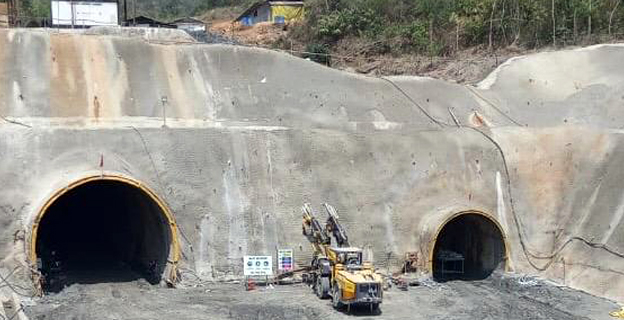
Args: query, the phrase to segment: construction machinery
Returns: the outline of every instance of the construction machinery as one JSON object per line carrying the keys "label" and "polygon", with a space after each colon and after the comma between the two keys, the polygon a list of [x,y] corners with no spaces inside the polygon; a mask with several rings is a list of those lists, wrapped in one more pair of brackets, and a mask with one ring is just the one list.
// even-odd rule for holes
{"label": "construction machinery", "polygon": [[[372,264],[367,262],[363,262],[362,249],[350,246],[348,237],[345,230],[338,220],[338,215],[335,209],[329,204],[323,204],[328,216],[324,227],[319,222],[308,204],[304,204],[302,208],[303,220],[303,233],[314,247],[314,256],[312,260],[307,280],[312,286],[317,296],[322,299],[332,298],[332,303],[335,308],[340,308],[344,306],[364,305],[370,308],[371,312],[377,311],[382,300],[383,295],[382,286],[382,276],[376,273]],[[335,241],[332,245],[332,236]]]}

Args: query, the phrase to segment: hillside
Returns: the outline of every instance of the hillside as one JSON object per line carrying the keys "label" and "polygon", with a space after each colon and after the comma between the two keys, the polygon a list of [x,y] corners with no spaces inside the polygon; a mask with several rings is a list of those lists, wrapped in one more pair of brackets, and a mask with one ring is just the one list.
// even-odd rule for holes
{"label": "hillside", "polygon": [[366,74],[385,75],[416,74],[467,82],[476,82],[509,57],[534,51],[618,41],[624,37],[624,7],[621,0],[588,1],[584,0],[565,1],[561,0],[310,0],[306,2],[306,17],[304,21],[283,26],[261,24],[250,28],[227,22],[213,15],[205,20],[213,23],[212,31],[234,38],[241,43],[285,50],[303,57],[337,68]]}
{"label": "hillside", "polygon": [[[142,14],[167,20],[185,16],[191,16],[200,15],[205,12],[217,8],[222,8],[242,6],[252,3],[255,0],[142,0],[137,2],[137,11]],[[129,4],[133,1],[129,0]]]}

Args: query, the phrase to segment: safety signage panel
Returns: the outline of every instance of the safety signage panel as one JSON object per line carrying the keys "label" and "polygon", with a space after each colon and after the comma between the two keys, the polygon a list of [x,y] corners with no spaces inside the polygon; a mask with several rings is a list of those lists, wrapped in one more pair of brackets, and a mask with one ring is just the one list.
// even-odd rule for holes
{"label": "safety signage panel", "polygon": [[292,249],[279,249],[278,252],[278,270],[284,272],[288,272],[293,270],[294,268],[294,254]]}
{"label": "safety signage panel", "polygon": [[273,275],[272,262],[273,257],[269,256],[244,256],[244,276],[269,276]]}

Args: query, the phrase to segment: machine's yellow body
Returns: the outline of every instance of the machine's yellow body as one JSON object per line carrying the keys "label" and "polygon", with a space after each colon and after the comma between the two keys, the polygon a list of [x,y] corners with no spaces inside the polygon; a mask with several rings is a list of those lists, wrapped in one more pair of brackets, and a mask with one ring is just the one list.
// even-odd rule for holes
{"label": "machine's yellow body", "polygon": [[[382,276],[376,273],[372,264],[363,261],[362,249],[349,246],[345,230],[338,222],[338,217],[334,208],[325,203],[325,206],[329,215],[325,228],[321,226],[312,213],[311,209],[306,204],[303,208],[303,233],[308,238],[315,250],[315,256],[312,262],[312,273],[311,281],[319,298],[332,298],[334,307],[346,305],[362,304],[370,306],[371,310],[376,310],[382,301]],[[334,236],[337,246],[332,246],[328,233]]]}
{"label": "machine's yellow body", "polygon": [[[369,263],[364,263],[361,269],[355,270],[347,270],[343,264],[335,264],[333,270],[334,272],[333,277],[335,285],[338,285],[341,290],[339,291],[341,303],[346,304],[358,303],[358,299],[357,290],[358,284],[371,283],[379,284],[380,291],[383,279],[380,274],[375,273],[373,266]],[[381,292],[379,292],[379,296],[381,297]]]}

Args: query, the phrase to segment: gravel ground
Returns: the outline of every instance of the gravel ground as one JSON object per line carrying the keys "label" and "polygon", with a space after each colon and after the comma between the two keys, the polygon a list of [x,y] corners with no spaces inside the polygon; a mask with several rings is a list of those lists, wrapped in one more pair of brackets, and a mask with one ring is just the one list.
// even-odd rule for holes
{"label": "gravel ground", "polygon": [[111,319],[143,320],[152,319],[250,319],[484,319],[609,319],[608,312],[619,308],[613,302],[571,289],[533,281],[523,281],[519,278],[503,277],[471,282],[455,281],[443,283],[426,282],[407,291],[391,288],[384,293],[384,301],[378,314],[371,314],[366,310],[337,311],[332,308],[329,300],[319,300],[307,286],[300,284],[277,286],[273,288],[259,287],[255,291],[246,292],[241,284],[215,283],[196,288],[170,289],[150,285],[143,281],[86,285],[73,285],[58,294],[51,294],[40,299],[24,302],[26,312],[30,318],[35,320],[64,319],[70,320]]}

